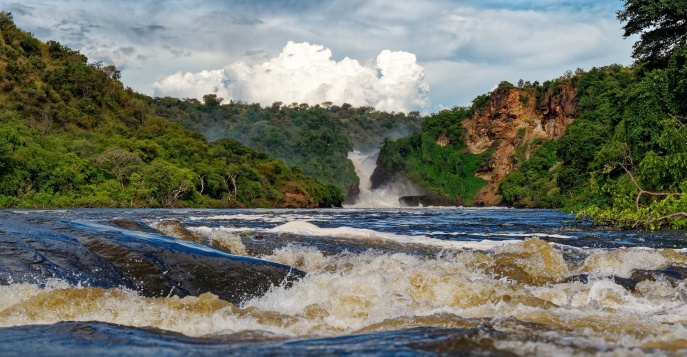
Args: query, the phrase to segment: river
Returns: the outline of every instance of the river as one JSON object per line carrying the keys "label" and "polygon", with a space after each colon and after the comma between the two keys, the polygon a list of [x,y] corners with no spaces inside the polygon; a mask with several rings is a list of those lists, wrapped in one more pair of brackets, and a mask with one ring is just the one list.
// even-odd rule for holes
{"label": "river", "polygon": [[446,355],[678,355],[687,353],[687,286],[687,233],[680,231],[658,232],[620,231],[588,227],[564,213],[548,210],[522,210],[499,208],[374,208],[309,210],[0,210],[0,355],[282,355]]}

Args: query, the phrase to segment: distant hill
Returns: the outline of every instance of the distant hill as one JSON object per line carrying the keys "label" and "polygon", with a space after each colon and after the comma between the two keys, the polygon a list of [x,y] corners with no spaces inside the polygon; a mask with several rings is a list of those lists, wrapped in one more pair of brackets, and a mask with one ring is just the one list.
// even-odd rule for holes
{"label": "distant hill", "polygon": [[591,218],[595,224],[627,228],[658,229],[663,227],[687,229],[687,11],[684,1],[628,0],[616,15],[624,25],[624,37],[637,36],[632,56],[637,60],[632,67],[613,65],[585,70],[569,71],[559,78],[542,84],[520,81],[515,85],[503,81],[493,92],[476,97],[471,107],[442,111],[425,119],[420,133],[394,141],[386,141],[377,160],[381,178],[402,175],[458,204],[495,205],[538,208],[564,208],[577,213],[578,217]]}
{"label": "distant hill", "polygon": [[300,167],[290,168],[281,161],[246,147],[228,138],[210,142],[199,133],[186,129],[159,116],[156,112],[153,99],[124,87],[120,81],[120,72],[113,66],[89,62],[85,56],[54,41],[43,43],[15,26],[11,13],[1,12],[0,17],[0,207],[322,207],[339,206],[343,199],[340,189],[332,185],[325,185],[305,175]]}
{"label": "distant hill", "polygon": [[349,104],[339,106],[329,102],[314,106],[296,103],[285,105],[279,102],[264,108],[259,105],[232,101],[222,105],[222,99],[213,94],[207,94],[202,103],[195,99],[155,98],[151,104],[159,115],[203,134],[209,139],[232,138],[258,151],[283,160],[289,165],[299,165],[305,174],[313,176],[324,183],[334,185],[346,192],[356,192],[359,184],[353,164],[347,157],[348,152],[355,150],[366,152],[378,150],[384,138],[396,139],[419,130],[422,119],[418,112],[404,113],[390,113],[377,111],[370,107],[354,107]]}
{"label": "distant hill", "polygon": [[441,194],[459,204],[482,205],[506,205],[535,208],[565,208],[593,218],[596,223],[638,228],[687,227],[687,65],[687,48],[676,49],[664,68],[627,67],[612,65],[587,71],[579,70],[543,84],[523,82],[516,85],[504,82],[492,92],[475,98],[471,107],[446,110],[425,118],[421,132],[400,140],[384,142],[378,161],[378,170],[394,170],[413,180],[424,188]]}

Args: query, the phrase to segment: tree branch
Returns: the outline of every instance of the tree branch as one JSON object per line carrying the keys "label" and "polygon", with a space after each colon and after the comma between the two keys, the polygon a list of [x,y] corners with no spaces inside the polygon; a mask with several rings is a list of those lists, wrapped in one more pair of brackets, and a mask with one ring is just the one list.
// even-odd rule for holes
{"label": "tree branch", "polygon": [[633,230],[641,225],[645,225],[652,222],[660,221],[665,220],[676,217],[687,217],[687,212],[678,212],[674,213],[655,218],[649,218],[645,220],[636,220],[633,226],[632,225]]}
{"label": "tree branch", "polygon": [[645,190],[640,187],[636,180],[634,176],[627,167],[627,166],[621,163],[620,165],[625,171],[629,176],[631,180],[634,185],[639,191],[636,198],[635,202],[636,210],[639,211],[639,203],[641,196],[645,194],[647,195],[661,197],[675,196],[675,197],[683,195],[680,193],[672,193],[654,192]]}

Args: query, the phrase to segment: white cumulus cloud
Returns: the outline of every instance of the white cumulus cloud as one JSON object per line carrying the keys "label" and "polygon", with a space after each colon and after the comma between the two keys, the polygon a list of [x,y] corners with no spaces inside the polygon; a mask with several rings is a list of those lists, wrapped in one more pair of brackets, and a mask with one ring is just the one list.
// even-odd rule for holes
{"label": "white cumulus cloud", "polygon": [[278,101],[288,104],[295,102],[313,105],[328,101],[338,104],[349,103],[355,106],[371,106],[383,111],[408,111],[429,107],[429,86],[424,80],[424,68],[417,63],[415,55],[409,52],[384,50],[377,57],[375,64],[361,65],[358,61],[347,57],[338,62],[332,59],[332,52],[323,46],[306,43],[296,43],[289,41],[278,56],[259,64],[233,63],[222,69],[192,73],[176,73],[162,78],[153,84],[154,95],[199,98],[208,93],[215,93],[226,100],[230,99],[259,103],[266,106]]}

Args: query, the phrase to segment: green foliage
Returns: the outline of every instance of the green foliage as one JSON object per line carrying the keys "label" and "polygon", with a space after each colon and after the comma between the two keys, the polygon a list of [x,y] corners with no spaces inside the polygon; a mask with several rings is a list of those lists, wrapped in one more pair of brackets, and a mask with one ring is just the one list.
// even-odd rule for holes
{"label": "green foliage", "polygon": [[674,113],[687,113],[687,45],[685,45],[676,49],[670,59],[668,68],[667,70],[669,74],[667,79],[668,93],[665,93],[670,97],[669,106],[671,104],[670,111]]}
{"label": "green foliage", "polygon": [[537,208],[536,207],[552,208],[561,206],[563,198],[560,194],[560,190],[557,185],[561,177],[561,164],[560,159],[556,154],[556,141],[550,141],[544,143],[538,147],[531,157],[520,166],[519,169],[511,173],[499,184],[498,193],[502,196],[504,203],[519,207]]}
{"label": "green foliage", "polygon": [[497,87],[497,90],[501,90],[514,88],[515,86],[511,83],[507,81],[501,81]]}
{"label": "green foliage", "polygon": [[606,126],[582,119],[578,119],[567,127],[565,135],[558,140],[555,147],[556,155],[562,163],[561,173],[558,183],[560,188],[564,193],[568,194],[572,193],[575,189],[585,186],[589,179],[589,165],[594,159],[599,149],[607,140]]}
{"label": "green foliage", "polygon": [[422,132],[436,138],[443,134],[448,138],[449,142],[461,148],[463,147],[462,136],[463,132],[462,121],[471,117],[473,112],[471,108],[457,106],[450,109],[442,110],[425,118],[422,124]]}
{"label": "green foliage", "polygon": [[[340,205],[343,199],[341,191],[304,175],[300,170],[290,170],[284,163],[228,139],[210,143],[199,133],[187,130],[156,115],[152,99],[124,88],[120,82],[120,72],[113,66],[88,62],[86,57],[53,41],[44,44],[15,27],[10,13],[2,12],[0,16],[0,113],[0,207],[273,207],[278,205],[287,187],[296,185],[313,206],[327,207]],[[211,95],[204,99],[207,107],[218,108],[223,99]],[[187,101],[193,105],[201,105],[196,101]]]}
{"label": "green foliage", "polygon": [[490,94],[484,94],[477,96],[472,102],[472,107],[473,112],[478,111],[482,108],[489,102],[490,98]]}
{"label": "green foliage", "polygon": [[563,207],[577,211],[580,216],[589,216],[599,224],[609,224],[629,228],[685,228],[687,224],[687,196],[687,119],[687,50],[683,47],[673,47],[664,67],[649,71],[615,65],[592,69],[588,72],[578,71],[570,78],[564,76],[537,89],[537,100],[541,101],[548,93],[555,93],[560,87],[559,81],[571,81],[578,89],[576,100],[577,117],[559,140],[543,144],[529,159],[500,183],[499,190],[504,202],[519,207]]}
{"label": "green foliage", "polygon": [[[415,182],[432,191],[437,192],[455,201],[461,200],[468,204],[474,201],[476,194],[486,185],[487,181],[474,176],[474,171],[489,157],[489,153],[478,155],[466,153],[464,149],[465,145],[461,137],[462,131],[461,121],[471,116],[472,108],[456,107],[450,110],[443,110],[424,119],[421,132],[395,141],[385,140],[381,149],[378,161],[378,165],[403,172]],[[437,137],[443,134],[449,139],[449,144],[443,147],[436,143]]]}
{"label": "green foliage", "polygon": [[676,48],[687,46],[687,3],[682,0],[625,0],[624,9],[617,13],[618,19],[625,23],[624,28],[624,38],[640,34],[640,40],[636,42],[633,48],[633,57],[652,68],[661,68],[665,67]]}
{"label": "green foliage", "polygon": [[598,68],[596,67],[587,72],[578,73],[579,79],[578,93],[576,99],[576,105],[578,112],[578,119],[600,124],[607,126],[607,130],[610,135],[611,129],[622,119],[624,106],[626,101],[626,92],[629,86],[636,81],[635,71],[630,68],[619,65],[612,65]]}
{"label": "green foliage", "polygon": [[373,150],[381,144],[380,139],[384,137],[396,138],[418,129],[421,119],[417,111],[408,114],[379,112],[370,107],[355,108],[348,104],[336,106],[329,102],[314,106],[295,103],[286,106],[278,102],[269,107],[263,108],[258,105],[232,101],[222,106],[214,94],[204,95],[204,103],[168,98],[156,98],[151,103],[159,114],[188,128],[202,132],[211,140],[225,137],[234,139],[259,151],[281,159],[289,166],[299,166],[304,174],[312,176],[326,184],[345,190],[359,185],[352,162],[347,157],[347,153],[354,148],[361,150]]}

